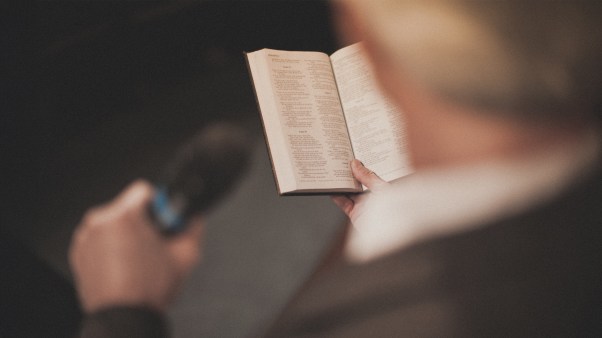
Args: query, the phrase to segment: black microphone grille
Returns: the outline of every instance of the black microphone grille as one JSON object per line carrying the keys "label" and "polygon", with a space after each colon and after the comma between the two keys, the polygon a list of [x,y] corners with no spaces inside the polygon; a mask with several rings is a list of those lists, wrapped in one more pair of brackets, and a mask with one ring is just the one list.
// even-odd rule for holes
{"label": "black microphone grille", "polygon": [[249,163],[253,144],[248,133],[240,126],[226,122],[212,123],[204,128],[188,142],[178,150],[172,162],[168,165],[164,181],[167,194],[170,199],[182,200],[185,204],[182,216],[187,217],[192,214],[204,211],[214,205],[219,199],[225,195],[242,176]]}

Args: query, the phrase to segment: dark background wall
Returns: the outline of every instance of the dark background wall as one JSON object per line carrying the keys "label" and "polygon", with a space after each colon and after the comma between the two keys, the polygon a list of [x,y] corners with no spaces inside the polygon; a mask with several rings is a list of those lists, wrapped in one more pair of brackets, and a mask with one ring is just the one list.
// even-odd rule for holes
{"label": "dark background wall", "polygon": [[[194,2],[100,1],[40,1],[2,3],[2,60],[3,70],[0,135],[2,150],[2,204],[0,216],[3,238],[15,243],[60,275],[70,278],[65,256],[71,232],[86,209],[108,200],[135,177],[155,179],[176,147],[208,122],[228,119],[249,129],[257,142],[252,168],[239,189],[213,216],[205,261],[170,314],[178,336],[244,336],[263,328],[310,270],[342,218],[325,198],[277,198],[262,138],[259,118],[242,53],[267,47],[276,49],[334,51],[336,47],[328,5],[322,1],[198,1]],[[7,250],[4,254],[13,256],[16,269],[34,269],[33,265],[19,259],[16,250]],[[44,288],[45,278],[36,277],[30,289]],[[15,290],[17,301],[24,289]]]}
{"label": "dark background wall", "polygon": [[[19,202],[2,215],[20,223],[14,230],[31,235],[31,227],[55,217],[64,209],[65,202],[81,211],[84,206],[106,200],[113,192],[105,186],[120,187],[136,176],[152,177],[157,171],[147,165],[133,168],[144,159],[159,156],[156,147],[169,149],[209,121],[217,119],[236,120],[256,128],[258,120],[251,87],[247,76],[242,53],[266,47],[280,49],[333,51],[334,46],[327,4],[315,1],[206,1],[175,3],[145,2],[42,1],[17,5],[5,28],[8,57],[6,64],[13,75],[8,86],[9,99],[18,100],[13,108],[5,105],[2,114],[3,145],[8,147],[4,162],[8,169],[5,188],[12,199]],[[89,189],[107,191],[88,198],[72,197]],[[40,204],[46,204],[45,210],[40,210]]]}

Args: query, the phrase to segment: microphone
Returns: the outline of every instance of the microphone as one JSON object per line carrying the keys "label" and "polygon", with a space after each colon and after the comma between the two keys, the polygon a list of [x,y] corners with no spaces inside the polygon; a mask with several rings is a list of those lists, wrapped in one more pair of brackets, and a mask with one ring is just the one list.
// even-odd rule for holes
{"label": "microphone", "polygon": [[177,151],[175,156],[166,168],[163,178],[156,186],[155,195],[149,206],[149,213],[153,222],[164,235],[172,235],[184,230],[187,222],[192,216],[206,211],[218,202],[228,192],[241,177],[248,165],[250,156],[252,143],[246,131],[235,125],[222,122],[212,124],[204,128]]}

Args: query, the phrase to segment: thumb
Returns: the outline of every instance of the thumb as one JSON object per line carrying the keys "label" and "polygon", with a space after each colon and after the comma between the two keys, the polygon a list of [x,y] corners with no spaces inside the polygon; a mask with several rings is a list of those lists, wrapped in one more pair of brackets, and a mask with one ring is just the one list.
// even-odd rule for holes
{"label": "thumb", "polygon": [[374,190],[387,184],[388,183],[384,181],[373,172],[367,168],[358,160],[354,159],[351,163],[351,167],[353,175],[359,182],[365,186],[370,190]]}

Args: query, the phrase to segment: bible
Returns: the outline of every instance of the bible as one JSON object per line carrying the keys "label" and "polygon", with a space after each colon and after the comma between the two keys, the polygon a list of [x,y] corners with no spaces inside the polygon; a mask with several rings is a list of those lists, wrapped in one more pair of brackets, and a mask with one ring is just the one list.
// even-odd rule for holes
{"label": "bible", "polygon": [[381,178],[389,182],[411,173],[405,145],[405,134],[403,118],[399,109],[389,102],[379,90],[360,42],[338,50],[330,56],[322,52],[289,51],[266,49],[245,53],[259,109],[277,188],[279,195],[355,193],[367,189],[353,178],[350,166],[351,159],[356,158]]}

